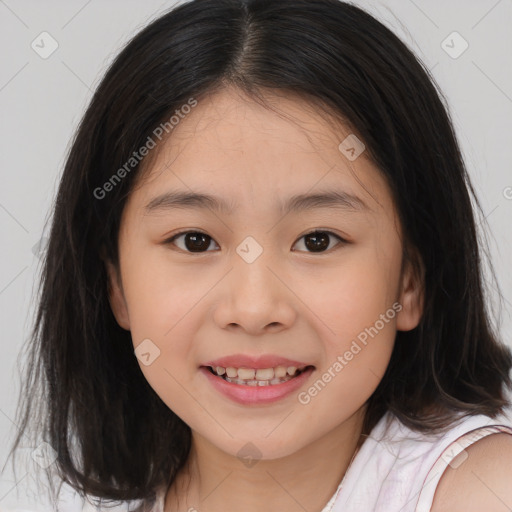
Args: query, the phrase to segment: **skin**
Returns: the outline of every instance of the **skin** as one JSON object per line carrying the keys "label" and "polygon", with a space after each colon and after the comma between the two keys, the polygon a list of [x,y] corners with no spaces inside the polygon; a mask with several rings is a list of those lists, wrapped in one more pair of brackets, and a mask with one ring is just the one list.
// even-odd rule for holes
{"label": "skin", "polygon": [[431,512],[502,512],[510,512],[512,508],[512,488],[510,484],[512,480],[512,436],[505,433],[497,433],[485,437],[466,448],[466,458],[461,465],[448,466],[441,478],[437,487],[432,506]]}
{"label": "skin", "polygon": [[[203,512],[235,510],[242,504],[246,512],[281,509],[290,511],[321,510],[334,493],[358,446],[366,403],[380,381],[389,362],[397,330],[412,330],[421,318],[421,281],[407,264],[402,270],[402,238],[396,211],[386,181],[364,152],[351,163],[337,147],[351,131],[340,123],[336,128],[299,98],[268,96],[293,121],[265,108],[231,88],[206,97],[174,128],[169,139],[162,144],[124,207],[119,237],[120,269],[108,264],[111,306],[120,326],[131,331],[134,347],[149,337],[161,353],[148,367],[139,362],[143,374],[158,395],[192,430],[192,448],[188,463],[166,495],[165,511],[185,511],[192,507]],[[306,390],[350,348],[352,341],[398,301],[403,309],[306,405],[300,404],[295,393],[273,404],[243,406],[217,393],[198,369],[208,360],[236,353],[275,354],[315,365],[315,371],[300,391]],[[194,208],[144,213],[144,206],[163,191],[174,189],[209,193],[232,201],[234,209],[231,215]],[[282,216],[277,206],[291,195],[336,188],[360,197],[368,208],[360,210],[325,208]],[[185,238],[163,243],[181,230],[202,231],[212,238],[204,253],[186,252]],[[349,241],[343,244],[331,235],[328,250],[313,252],[303,236],[321,227]],[[264,250],[250,265],[235,250],[247,236],[252,236]],[[259,449],[261,460],[247,468],[236,455],[249,441]]]}

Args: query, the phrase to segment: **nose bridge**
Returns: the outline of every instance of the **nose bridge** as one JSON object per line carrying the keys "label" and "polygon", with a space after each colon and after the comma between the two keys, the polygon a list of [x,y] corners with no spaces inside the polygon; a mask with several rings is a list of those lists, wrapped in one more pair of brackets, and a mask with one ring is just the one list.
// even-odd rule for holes
{"label": "nose bridge", "polygon": [[248,236],[236,247],[236,256],[234,260],[233,278],[235,282],[234,288],[243,293],[252,294],[256,301],[256,295],[271,295],[276,292],[275,287],[275,277],[268,267],[275,266],[275,261],[271,262],[272,250],[267,244],[263,245],[264,241],[260,243],[252,236]]}

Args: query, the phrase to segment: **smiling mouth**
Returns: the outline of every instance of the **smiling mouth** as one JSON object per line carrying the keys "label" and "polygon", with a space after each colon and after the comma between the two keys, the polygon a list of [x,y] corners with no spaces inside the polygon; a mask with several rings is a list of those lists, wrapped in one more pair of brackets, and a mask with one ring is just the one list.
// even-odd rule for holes
{"label": "smiling mouth", "polygon": [[246,386],[270,386],[282,384],[297,377],[306,370],[315,368],[314,366],[308,365],[303,368],[279,366],[275,368],[256,369],[248,368],[237,368],[229,367],[225,368],[220,366],[214,367],[210,366],[206,367],[213,375],[224,380],[229,383]]}

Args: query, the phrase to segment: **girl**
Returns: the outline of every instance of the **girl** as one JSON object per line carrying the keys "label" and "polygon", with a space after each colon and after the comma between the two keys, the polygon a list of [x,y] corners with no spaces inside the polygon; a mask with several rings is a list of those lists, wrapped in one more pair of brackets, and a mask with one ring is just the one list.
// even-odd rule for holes
{"label": "girl", "polygon": [[50,472],[90,499],[124,501],[129,510],[182,511],[259,510],[366,512],[506,511],[511,505],[512,424],[505,418],[512,354],[493,332],[486,308],[470,184],[450,120],[428,72],[395,35],[363,10],[337,0],[195,0],[178,6],[143,29],[118,56],[99,86],[82,121],[67,160],[56,201],[33,340],[16,447],[33,418],[40,418]]}

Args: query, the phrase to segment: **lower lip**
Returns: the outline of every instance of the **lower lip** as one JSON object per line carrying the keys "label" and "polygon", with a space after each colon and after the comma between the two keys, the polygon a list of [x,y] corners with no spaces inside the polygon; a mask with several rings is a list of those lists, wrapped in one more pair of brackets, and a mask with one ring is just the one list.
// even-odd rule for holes
{"label": "lower lip", "polygon": [[206,367],[200,367],[200,371],[205,375],[214,388],[224,395],[236,402],[244,405],[273,403],[288,396],[301,387],[313,372],[314,368],[310,367],[297,376],[285,382],[280,384],[261,386],[255,386],[241,385],[225,381],[224,379],[215,375]]}

